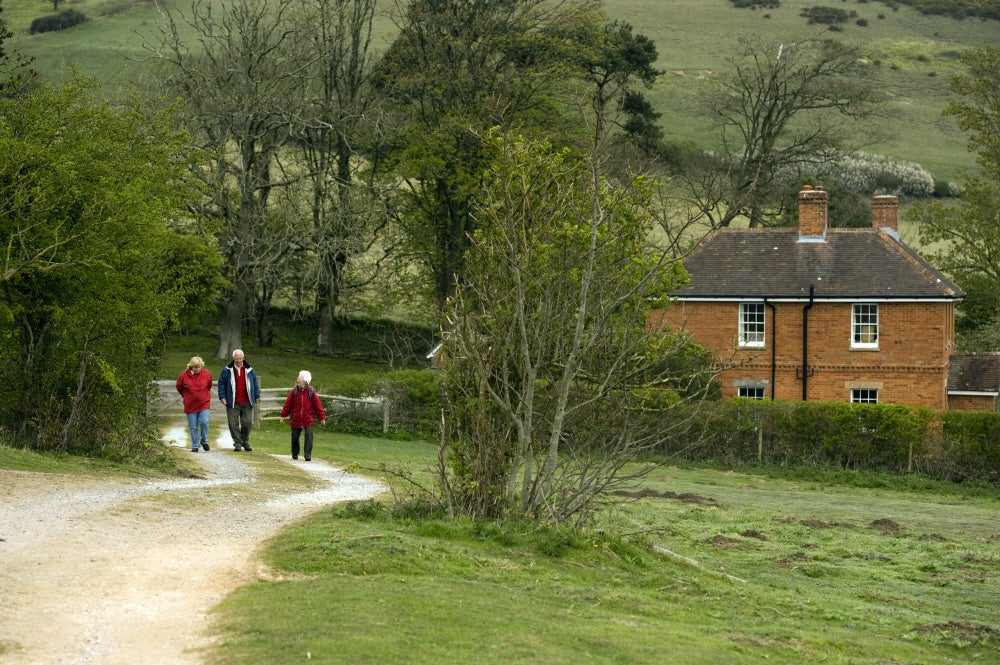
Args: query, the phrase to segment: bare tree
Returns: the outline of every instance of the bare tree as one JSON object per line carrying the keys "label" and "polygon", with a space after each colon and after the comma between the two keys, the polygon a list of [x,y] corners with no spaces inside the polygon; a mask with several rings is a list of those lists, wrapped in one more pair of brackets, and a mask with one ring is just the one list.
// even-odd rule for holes
{"label": "bare tree", "polygon": [[313,27],[309,34],[313,52],[317,54],[310,77],[309,99],[302,125],[296,137],[308,173],[310,212],[315,263],[316,305],[319,316],[317,342],[319,349],[329,351],[332,347],[332,327],[345,290],[369,283],[375,276],[373,269],[380,261],[359,261],[362,257],[373,258],[373,254],[385,255],[392,250],[383,233],[389,219],[385,196],[374,179],[379,155],[380,117],[370,80],[372,71],[371,40],[376,7],[376,0],[304,0],[306,24]]}
{"label": "bare tree", "polygon": [[727,227],[736,217],[748,217],[752,226],[767,225],[772,214],[780,214],[780,210],[771,208],[780,194],[780,170],[826,159],[842,151],[857,149],[873,140],[872,125],[853,122],[875,116],[882,97],[871,69],[852,49],[832,40],[816,37],[778,43],[766,42],[753,36],[740,39],[740,50],[729,62],[730,70],[719,79],[718,87],[706,100],[706,113],[718,122],[719,152],[702,154],[696,163],[688,163],[677,182],[689,192],[690,204],[698,208],[713,227]]}
{"label": "bare tree", "polygon": [[[203,152],[205,162],[199,173],[205,184],[206,199],[198,214],[219,224],[219,239],[225,262],[225,276],[230,288],[218,301],[221,317],[218,358],[226,358],[241,342],[244,322],[257,285],[257,274],[272,257],[258,249],[265,228],[272,191],[291,182],[280,161],[281,151],[288,141],[291,127],[301,126],[301,91],[315,55],[306,40],[302,22],[297,19],[298,0],[240,0],[224,5],[194,0],[186,16],[161,7],[163,22],[160,44],[146,46],[160,64],[158,85],[185,100],[183,122]],[[268,245],[273,251],[274,239],[268,239]]]}

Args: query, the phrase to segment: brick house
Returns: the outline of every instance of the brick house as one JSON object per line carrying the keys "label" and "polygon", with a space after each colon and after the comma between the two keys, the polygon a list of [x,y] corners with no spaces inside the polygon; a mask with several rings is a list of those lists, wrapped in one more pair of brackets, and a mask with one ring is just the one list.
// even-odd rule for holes
{"label": "brick house", "polygon": [[719,375],[724,400],[736,396],[765,399],[895,403],[943,409],[948,407],[950,358],[953,353],[955,305],[965,294],[950,280],[898,240],[898,197],[877,195],[872,201],[872,228],[828,229],[828,195],[821,187],[805,187],[798,195],[799,229],[720,229],[710,234],[682,259],[691,281],[673,293],[677,302],[650,315],[650,327],[684,328],[721,359],[732,359],[736,364]]}

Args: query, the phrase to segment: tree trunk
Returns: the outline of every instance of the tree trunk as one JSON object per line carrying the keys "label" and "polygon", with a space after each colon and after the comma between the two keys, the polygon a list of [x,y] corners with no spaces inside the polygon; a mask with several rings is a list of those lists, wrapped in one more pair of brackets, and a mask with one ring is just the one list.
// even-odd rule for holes
{"label": "tree trunk", "polygon": [[233,292],[229,300],[219,304],[221,318],[220,325],[220,341],[216,357],[220,359],[229,359],[233,351],[242,347],[242,326],[247,300],[246,287],[237,287]]}

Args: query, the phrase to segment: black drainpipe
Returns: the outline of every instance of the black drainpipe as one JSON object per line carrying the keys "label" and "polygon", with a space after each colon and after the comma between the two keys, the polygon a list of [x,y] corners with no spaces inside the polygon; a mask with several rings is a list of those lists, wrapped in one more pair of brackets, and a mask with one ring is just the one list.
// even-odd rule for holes
{"label": "black drainpipe", "polygon": [[809,291],[809,303],[803,308],[803,352],[802,375],[802,400],[807,402],[808,396],[808,377],[809,373],[808,362],[808,319],[809,311],[813,306],[814,302],[814,286],[811,285]]}
{"label": "black drainpipe", "polygon": [[765,304],[771,311],[772,330],[771,341],[772,346],[771,361],[771,401],[775,401],[776,381],[776,350],[777,346],[776,333],[776,307],[765,298],[764,300]]}

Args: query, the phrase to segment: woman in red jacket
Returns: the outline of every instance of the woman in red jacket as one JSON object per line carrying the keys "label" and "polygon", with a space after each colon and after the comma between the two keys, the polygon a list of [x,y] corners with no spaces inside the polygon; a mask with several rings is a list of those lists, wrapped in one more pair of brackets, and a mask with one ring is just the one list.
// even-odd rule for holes
{"label": "woman in red jacket", "polygon": [[208,370],[204,368],[204,362],[200,356],[191,357],[186,369],[179,376],[176,382],[176,390],[181,395],[191,437],[191,451],[197,453],[200,447],[207,452],[210,448],[207,441],[211,398],[211,389],[213,385],[213,378]]}
{"label": "woman in red jacket", "polygon": [[325,425],[326,415],[322,404],[314,389],[309,385],[311,381],[311,372],[304,370],[297,375],[296,386],[290,392],[281,410],[279,422],[283,422],[286,417],[290,417],[291,433],[291,450],[293,459],[298,459],[300,433],[305,430],[304,455],[305,461],[310,461],[313,447],[313,426],[317,417],[321,424]]}

